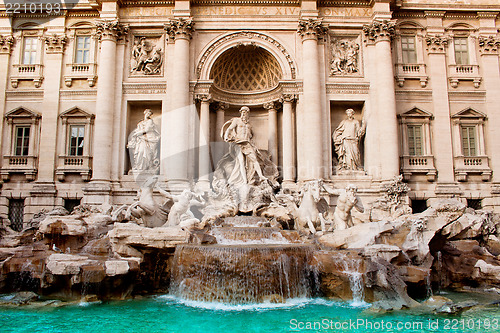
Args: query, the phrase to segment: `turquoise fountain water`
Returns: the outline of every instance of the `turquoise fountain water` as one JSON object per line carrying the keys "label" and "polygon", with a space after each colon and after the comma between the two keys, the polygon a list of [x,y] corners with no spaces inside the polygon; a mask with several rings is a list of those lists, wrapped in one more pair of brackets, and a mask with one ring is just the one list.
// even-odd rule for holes
{"label": "turquoise fountain water", "polygon": [[183,300],[169,295],[136,300],[120,301],[105,303],[84,303],[77,305],[40,309],[18,308],[0,308],[0,332],[191,332],[301,332],[474,332],[498,332],[500,328],[500,312],[497,305],[466,312],[460,316],[440,316],[421,313],[417,310],[409,310],[385,314],[372,314],[367,311],[368,305],[358,306],[316,298],[288,300],[285,304],[256,304],[232,305]]}
{"label": "turquoise fountain water", "polygon": [[163,332],[179,333],[184,332],[237,332],[447,332],[500,332],[500,308],[492,302],[497,299],[478,295],[446,294],[455,301],[475,299],[484,305],[455,316],[434,315],[427,307],[382,314],[370,311],[370,305],[364,302],[362,278],[355,268],[359,263],[346,261],[341,255],[337,259],[342,261],[342,271],[348,275],[353,298],[352,302],[343,302],[311,297],[312,293],[308,264],[312,245],[295,243],[293,235],[285,234],[276,235],[276,230],[253,228],[246,225],[240,229],[221,229],[217,234],[219,245],[204,246],[198,245],[187,245],[179,246],[173,259],[171,294],[121,301],[70,304],[54,304],[36,308],[29,305],[17,307],[0,307],[0,332]]}

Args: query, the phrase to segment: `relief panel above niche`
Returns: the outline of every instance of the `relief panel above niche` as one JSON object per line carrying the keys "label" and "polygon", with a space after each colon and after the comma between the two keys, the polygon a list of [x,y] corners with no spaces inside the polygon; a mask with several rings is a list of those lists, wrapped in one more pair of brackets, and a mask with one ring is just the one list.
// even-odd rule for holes
{"label": "relief panel above niche", "polygon": [[163,75],[164,51],[164,47],[163,36],[145,36],[135,35],[132,39],[130,58],[130,70],[129,72],[130,76],[150,76],[152,75],[159,76]]}
{"label": "relief panel above niche", "polygon": [[361,56],[362,50],[359,36],[343,36],[331,35],[329,39],[328,47],[329,57],[329,73],[330,77],[347,76],[362,76],[362,58]]}

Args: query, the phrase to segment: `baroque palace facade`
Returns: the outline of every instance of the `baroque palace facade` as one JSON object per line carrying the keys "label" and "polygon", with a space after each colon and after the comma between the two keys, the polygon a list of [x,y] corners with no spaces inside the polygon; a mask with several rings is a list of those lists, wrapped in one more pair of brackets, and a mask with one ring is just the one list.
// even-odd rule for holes
{"label": "baroque palace facade", "polygon": [[[41,209],[80,204],[131,204],[138,188],[127,148],[129,135],[144,117],[143,111],[148,108],[160,134],[157,167],[160,186],[175,191],[190,186],[208,190],[211,175],[225,148],[219,132],[226,121],[238,115],[240,107],[249,106],[256,147],[267,152],[279,167],[283,187],[293,188],[304,180],[323,179],[339,189],[353,182],[367,201],[377,197],[383,184],[401,173],[411,189],[409,194],[414,210],[422,209],[439,198],[458,197],[473,206],[500,210],[500,21],[498,0],[239,0],[155,0],[82,0],[70,5],[38,3],[38,9],[31,11],[33,2],[7,1],[0,9],[0,91],[1,175],[0,216],[10,219],[17,228]],[[359,138],[360,168],[343,170],[331,135],[346,116],[345,109],[354,109],[354,117],[365,129]]]}

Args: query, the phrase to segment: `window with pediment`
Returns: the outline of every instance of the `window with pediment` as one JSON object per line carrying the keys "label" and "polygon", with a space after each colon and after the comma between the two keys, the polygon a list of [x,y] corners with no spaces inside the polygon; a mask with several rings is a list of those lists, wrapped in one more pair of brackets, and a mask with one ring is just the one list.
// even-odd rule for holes
{"label": "window with pediment", "polygon": [[39,124],[41,116],[35,112],[23,107],[19,107],[7,113],[4,118],[6,135],[7,140],[3,144],[3,151],[8,152],[3,158],[3,165],[0,173],[4,181],[8,181],[12,174],[24,174],[29,181],[34,180],[37,172],[37,168],[39,129]]}
{"label": "window with pediment", "polygon": [[448,74],[450,85],[454,88],[458,87],[459,83],[462,81],[472,81],[475,88],[479,88],[481,80],[481,76],[479,74],[479,66],[477,60],[475,41],[475,28],[465,23],[457,23],[447,28],[446,31],[449,36],[448,61],[449,61],[448,70]]}
{"label": "window with pediment", "polygon": [[97,45],[97,41],[95,37],[95,28],[91,23],[85,22],[79,22],[69,28],[69,41],[68,50],[72,50],[67,55],[66,65],[64,77],[66,87],[71,87],[75,80],[83,80],[88,82],[89,87],[93,87],[95,85],[97,77],[97,64],[96,59]]}
{"label": "window with pediment", "polygon": [[485,148],[484,125],[487,118],[485,114],[472,108],[466,108],[452,116],[455,169],[455,174],[458,181],[467,181],[469,174],[480,174],[483,181],[488,181],[491,176],[491,170],[489,166],[489,159],[486,154]]}
{"label": "window with pediment", "polygon": [[428,79],[426,72],[426,67],[424,63],[423,48],[423,27],[416,23],[407,21],[409,22],[401,22],[397,27],[396,31],[397,31],[394,43],[395,49],[395,71],[396,80],[399,86],[403,88],[405,80],[419,80],[421,87],[426,87]]}
{"label": "window with pediment", "polygon": [[94,115],[86,112],[77,107],[74,107],[60,114],[61,129],[64,134],[64,141],[59,149],[59,153],[58,164],[56,172],[59,181],[64,181],[67,174],[80,174],[84,181],[90,181],[92,165],[92,149],[91,142],[94,119]]}
{"label": "window with pediment", "polygon": [[27,23],[20,26],[14,34],[19,43],[16,43],[15,50],[13,57],[13,69],[10,78],[11,84],[13,88],[18,88],[20,81],[32,81],[34,86],[37,88],[41,87],[43,79],[43,29],[41,29],[39,25]]}
{"label": "window with pediment", "polygon": [[401,159],[401,165],[402,173],[406,180],[409,180],[413,174],[426,174],[428,181],[434,181],[436,176],[436,170],[434,164],[434,159],[431,148],[430,124],[433,117],[432,114],[419,108],[415,107],[410,110],[398,116],[400,124],[401,142],[401,150],[402,154]]}

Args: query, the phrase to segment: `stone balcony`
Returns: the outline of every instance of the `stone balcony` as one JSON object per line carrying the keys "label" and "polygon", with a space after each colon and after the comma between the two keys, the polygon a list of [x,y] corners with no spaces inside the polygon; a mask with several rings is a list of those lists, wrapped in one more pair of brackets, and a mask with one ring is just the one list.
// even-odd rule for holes
{"label": "stone balcony", "polygon": [[34,181],[37,171],[37,156],[3,156],[3,166],[0,172],[3,181],[8,181],[11,174],[16,173],[23,173],[28,181]]}
{"label": "stone balcony", "polygon": [[405,180],[408,181],[413,174],[425,174],[429,182],[435,181],[437,173],[434,164],[434,156],[401,156],[401,165],[402,169],[401,171]]}
{"label": "stone balcony", "polygon": [[481,77],[479,73],[479,65],[448,65],[448,76],[450,84],[453,88],[457,88],[460,81],[473,81],[474,87],[479,88],[481,80]]}
{"label": "stone balcony", "polygon": [[426,74],[426,69],[425,64],[395,64],[395,77],[399,87],[404,87],[404,81],[410,79],[415,79],[420,81],[422,88],[426,87],[428,81],[428,77]]}
{"label": "stone balcony", "polygon": [[463,156],[455,156],[455,173],[457,180],[462,182],[467,181],[468,174],[481,174],[483,181],[489,181],[491,177],[492,172],[489,166],[488,156],[473,156],[469,157]]}
{"label": "stone balcony", "polygon": [[89,181],[91,176],[92,162],[92,157],[88,156],[74,156],[60,155],[58,161],[58,165],[56,171],[56,175],[61,182],[65,180],[66,174],[73,173],[79,173],[84,181]]}
{"label": "stone balcony", "polygon": [[36,88],[40,87],[43,80],[43,65],[39,64],[14,64],[13,67],[13,73],[10,78],[12,87],[17,88],[20,80],[32,80]]}
{"label": "stone balcony", "polygon": [[71,87],[74,80],[87,80],[90,88],[94,86],[97,78],[97,64],[90,63],[86,64],[79,64],[73,63],[75,64],[66,64],[66,73],[67,73],[64,77],[65,84],[67,87]]}

